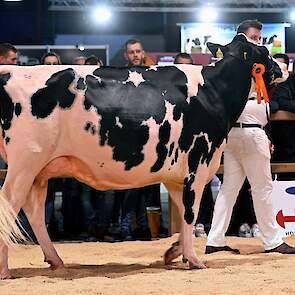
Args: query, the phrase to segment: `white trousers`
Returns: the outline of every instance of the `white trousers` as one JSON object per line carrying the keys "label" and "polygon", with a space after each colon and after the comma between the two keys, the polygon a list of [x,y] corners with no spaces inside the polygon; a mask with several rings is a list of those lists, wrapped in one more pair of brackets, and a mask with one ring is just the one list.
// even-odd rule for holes
{"label": "white trousers", "polygon": [[212,224],[207,241],[208,246],[226,246],[225,234],[230,222],[233,208],[239,192],[247,176],[251,187],[254,208],[258,224],[261,232],[261,237],[265,250],[273,249],[283,243],[283,241],[279,234],[278,227],[275,218],[271,196],[272,188],[272,181],[270,163],[270,156],[268,139],[264,131],[259,128],[233,128],[229,134],[228,141],[224,154],[224,174],[223,183],[217,197],[214,209]]}

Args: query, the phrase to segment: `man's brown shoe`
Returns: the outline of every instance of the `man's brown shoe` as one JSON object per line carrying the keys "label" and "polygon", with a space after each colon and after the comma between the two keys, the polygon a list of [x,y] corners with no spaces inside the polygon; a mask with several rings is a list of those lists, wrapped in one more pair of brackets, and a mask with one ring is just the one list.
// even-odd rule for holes
{"label": "man's brown shoe", "polygon": [[234,249],[228,246],[206,246],[205,253],[205,254],[209,254],[221,251],[226,251],[231,252],[236,254],[240,254],[240,253],[239,249]]}
{"label": "man's brown shoe", "polygon": [[269,250],[265,250],[265,253],[270,253],[277,252],[283,254],[295,254],[295,247],[292,247],[287,244],[285,242],[283,243],[277,247]]}

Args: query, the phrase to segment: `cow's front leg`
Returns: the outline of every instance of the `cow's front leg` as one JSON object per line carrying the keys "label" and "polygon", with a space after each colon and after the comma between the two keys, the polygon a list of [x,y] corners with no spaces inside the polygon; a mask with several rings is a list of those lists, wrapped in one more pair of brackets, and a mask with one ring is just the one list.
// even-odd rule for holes
{"label": "cow's front leg", "polygon": [[[183,208],[181,198],[182,200],[183,186],[182,184],[166,183],[164,183],[165,186],[169,193],[170,197],[172,201],[176,206],[179,212],[180,216],[183,216]],[[165,265],[171,264],[172,261],[178,257],[183,254],[182,244],[179,242],[182,240],[181,236],[181,232],[178,239],[178,241],[173,243],[169,249],[165,252],[164,257],[164,261]]]}
{"label": "cow's front leg", "polygon": [[184,210],[184,220],[182,226],[181,240],[180,241],[183,248],[183,261],[189,263],[189,268],[195,268],[202,269],[207,267],[197,256],[193,246],[193,229],[196,222],[200,201],[204,188],[206,182],[207,176],[198,177],[198,181],[196,181],[197,176],[195,174],[191,174],[185,178],[184,183],[183,198],[182,198]]}

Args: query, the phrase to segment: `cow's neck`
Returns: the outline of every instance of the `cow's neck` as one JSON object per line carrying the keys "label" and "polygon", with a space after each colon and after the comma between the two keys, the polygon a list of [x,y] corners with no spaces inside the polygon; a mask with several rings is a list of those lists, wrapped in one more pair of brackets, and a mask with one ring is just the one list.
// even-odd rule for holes
{"label": "cow's neck", "polygon": [[[236,121],[242,112],[246,104],[251,85],[251,67],[243,61],[231,56],[216,64],[216,66],[211,68],[209,67],[204,68],[205,90],[213,89],[213,93],[208,95],[210,101],[211,94],[215,97],[211,107],[216,110],[219,114],[215,117],[219,119],[222,128],[226,127],[231,128],[232,124]],[[208,87],[205,87],[207,83]],[[222,119],[221,116],[225,116]]]}

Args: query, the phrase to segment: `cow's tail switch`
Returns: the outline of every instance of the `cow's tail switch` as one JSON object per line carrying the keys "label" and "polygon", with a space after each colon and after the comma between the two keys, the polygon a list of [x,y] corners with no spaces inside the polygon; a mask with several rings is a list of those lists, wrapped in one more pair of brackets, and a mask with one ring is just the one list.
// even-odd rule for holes
{"label": "cow's tail switch", "polygon": [[263,97],[266,104],[269,100],[268,95],[264,81],[263,76],[263,75],[265,72],[265,68],[263,64],[254,64],[253,68],[252,69],[252,76],[254,77],[256,85],[257,99],[257,100],[260,105],[261,101],[261,94]]}
{"label": "cow's tail switch", "polygon": [[0,240],[1,240],[7,245],[13,245],[20,241],[25,241],[26,239],[21,229],[20,223],[15,213],[10,204],[7,200],[2,191],[0,191]]}

